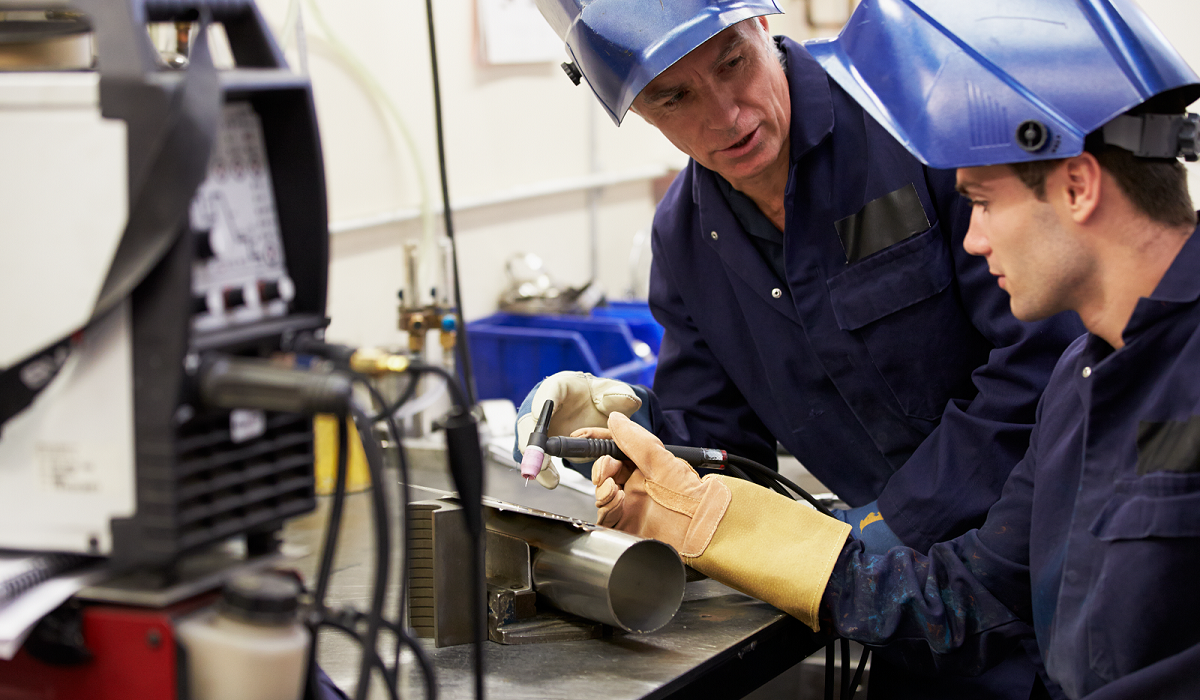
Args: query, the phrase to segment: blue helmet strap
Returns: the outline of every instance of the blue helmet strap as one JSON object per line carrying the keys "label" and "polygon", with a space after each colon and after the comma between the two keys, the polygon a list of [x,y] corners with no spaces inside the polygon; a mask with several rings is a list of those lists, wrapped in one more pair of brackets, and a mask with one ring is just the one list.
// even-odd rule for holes
{"label": "blue helmet strap", "polygon": [[1121,115],[1103,126],[1103,139],[1105,143],[1130,151],[1138,158],[1175,159],[1181,157],[1190,162],[1200,160],[1198,145],[1198,132],[1200,128],[1200,114],[1144,114],[1136,116]]}

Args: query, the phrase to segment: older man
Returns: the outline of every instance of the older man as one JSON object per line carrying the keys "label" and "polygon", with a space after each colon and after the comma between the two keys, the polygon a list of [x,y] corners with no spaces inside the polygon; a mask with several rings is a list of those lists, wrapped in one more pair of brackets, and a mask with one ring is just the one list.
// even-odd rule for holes
{"label": "older man", "polygon": [[[659,205],[654,224],[650,305],[665,331],[653,391],[571,372],[551,377],[530,393],[519,421],[518,446],[522,448],[545,399],[556,401],[552,435],[603,424],[612,410],[631,415],[667,443],[713,447],[773,465],[779,442],[853,508],[839,513],[874,552],[903,543],[923,551],[980,523],[1026,447],[1037,401],[1058,355],[1084,329],[1069,315],[1025,326],[1013,318],[985,263],[961,249],[971,211],[954,189],[953,172],[927,169],[858,106],[795,41],[770,36],[764,15],[779,11],[770,0],[665,3],[606,0],[581,3],[541,2],[542,11],[566,42],[574,71],[581,73],[615,122],[631,108],[692,158]],[[902,662],[883,654],[872,664],[872,697],[1027,697],[1035,675],[1032,666],[1019,658],[981,680],[926,680],[902,672]],[[538,479],[550,486],[557,478],[547,470]]]}
{"label": "older man", "polygon": [[[810,47],[836,80],[926,163],[958,169],[957,186],[973,205],[966,250],[985,261],[1018,318],[1033,321],[1067,310],[1078,313],[1088,330],[1060,359],[1041,402],[1029,448],[981,527],[924,554],[902,547],[874,556],[840,524],[757,486],[718,476],[703,479],[659,447],[657,439],[618,414],[608,420],[613,433],[638,468],[605,457],[594,466],[600,522],[669,541],[700,570],[860,642],[902,647],[907,664],[978,673],[1034,632],[1049,678],[1038,693],[1075,698],[1193,698],[1200,651],[1200,603],[1191,590],[1200,564],[1200,280],[1200,240],[1180,156],[1196,159],[1199,118],[1182,109],[1200,95],[1200,80],[1134,5],[1116,0],[1046,0],[1002,16],[984,3],[963,5],[914,0],[864,0],[839,40]],[[895,71],[898,56],[915,61],[907,73]]]}

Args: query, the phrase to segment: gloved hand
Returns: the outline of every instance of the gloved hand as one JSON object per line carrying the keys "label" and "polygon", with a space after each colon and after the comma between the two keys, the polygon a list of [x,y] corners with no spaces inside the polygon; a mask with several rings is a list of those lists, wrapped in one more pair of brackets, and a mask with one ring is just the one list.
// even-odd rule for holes
{"label": "gloved hand", "polygon": [[[554,410],[548,429],[548,436],[567,435],[581,428],[604,427],[609,415],[615,411],[630,416],[641,407],[642,403],[630,385],[616,380],[596,377],[588,373],[563,371],[546,378],[531,390],[519,409],[516,425],[516,443],[513,457],[519,462],[546,400],[554,400]],[[556,488],[559,482],[559,474],[548,456],[544,461],[536,480],[547,489]]]}
{"label": "gloved hand", "polygon": [[[807,506],[747,481],[719,475],[700,476],[685,462],[671,455],[655,436],[618,413],[612,413],[607,421],[613,438],[636,466],[607,457],[598,458],[593,466],[599,524],[673,545],[688,564],[714,579],[782,609],[817,631],[819,603],[834,565],[850,531],[850,527]],[[601,431],[589,430],[588,437],[603,437]]]}
{"label": "gloved hand", "polygon": [[835,518],[850,525],[852,535],[863,542],[865,546],[865,552],[869,554],[882,554],[894,547],[905,546],[885,522],[880,511],[876,500],[866,505],[855,508],[832,510]]}

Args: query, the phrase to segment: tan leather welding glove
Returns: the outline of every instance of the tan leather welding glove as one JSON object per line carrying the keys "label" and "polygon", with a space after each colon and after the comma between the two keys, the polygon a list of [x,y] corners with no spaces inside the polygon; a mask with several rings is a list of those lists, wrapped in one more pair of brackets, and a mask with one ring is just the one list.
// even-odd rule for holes
{"label": "tan leather welding glove", "polygon": [[[548,429],[548,436],[568,435],[582,428],[598,428],[606,426],[609,415],[615,412],[630,416],[641,407],[642,403],[629,384],[576,371],[563,371],[545,378],[533,393],[530,412],[519,417],[516,428],[518,449],[523,451],[535,426],[544,404],[548,400],[554,401],[554,409]],[[545,488],[552,489],[558,486],[559,477],[551,459],[547,456],[536,479]]]}
{"label": "tan leather welding glove", "polygon": [[636,466],[607,457],[599,458],[593,466],[593,483],[597,485],[598,524],[664,542],[674,547],[689,565],[716,580],[780,608],[817,631],[819,605],[835,562],[850,532],[850,526],[780,494],[744,480],[711,474],[702,479],[688,464],[667,452],[659,439],[622,415],[612,414],[608,423],[614,439]]}

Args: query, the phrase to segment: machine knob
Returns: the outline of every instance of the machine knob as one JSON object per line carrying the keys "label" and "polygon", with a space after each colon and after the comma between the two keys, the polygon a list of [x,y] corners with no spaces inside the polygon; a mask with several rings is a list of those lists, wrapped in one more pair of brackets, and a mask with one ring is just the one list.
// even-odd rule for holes
{"label": "machine knob", "polygon": [[244,290],[240,287],[232,287],[224,290],[223,295],[225,308],[228,309],[243,305],[245,302]]}
{"label": "machine knob", "polygon": [[281,297],[279,285],[278,281],[259,281],[258,286],[260,299],[263,304]]}
{"label": "machine knob", "polygon": [[194,240],[195,244],[194,254],[196,259],[200,261],[205,261],[215,257],[215,252],[211,244],[211,236],[209,230],[196,232]]}

